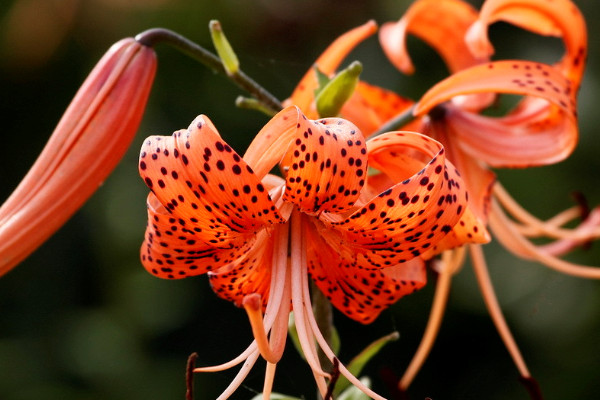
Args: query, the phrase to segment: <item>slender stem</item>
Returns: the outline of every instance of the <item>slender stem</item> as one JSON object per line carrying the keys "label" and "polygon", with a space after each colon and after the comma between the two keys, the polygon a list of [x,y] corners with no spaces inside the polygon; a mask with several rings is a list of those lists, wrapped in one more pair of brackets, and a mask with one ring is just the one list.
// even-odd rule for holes
{"label": "slender stem", "polygon": [[249,98],[242,96],[238,96],[235,101],[235,105],[239,108],[253,110],[258,111],[270,117],[275,116],[276,112],[273,110],[267,107],[261,102],[254,98]]}
{"label": "slender stem", "polygon": [[157,44],[161,43],[165,43],[170,45],[187,55],[202,63],[214,71],[223,75],[231,79],[234,83],[260,101],[269,109],[276,112],[283,108],[280,101],[265,89],[248,76],[241,69],[234,74],[228,75],[220,59],[214,54],[176,32],[163,28],[152,28],[137,35],[135,39],[139,42],[147,46],[153,47]]}
{"label": "slender stem", "polygon": [[414,106],[412,106],[402,112],[386,122],[375,132],[368,137],[371,138],[378,136],[386,132],[393,131],[400,127],[404,126],[416,118],[413,113],[414,110]]}

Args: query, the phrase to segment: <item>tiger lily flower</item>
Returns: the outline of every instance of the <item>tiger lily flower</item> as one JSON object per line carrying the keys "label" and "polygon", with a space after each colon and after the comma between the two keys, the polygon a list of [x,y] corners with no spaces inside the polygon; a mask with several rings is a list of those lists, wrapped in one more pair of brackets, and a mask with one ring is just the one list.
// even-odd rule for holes
{"label": "tiger lily flower", "polygon": [[31,253],[66,222],[98,188],[120,160],[131,142],[141,120],[156,70],[156,58],[153,49],[131,39],[124,39],[113,45],[97,64],[79,90],[55,129],[43,151],[20,184],[0,208],[0,276],[8,272]]}
{"label": "tiger lily flower", "polygon": [[[521,257],[538,261],[564,273],[594,279],[600,278],[600,269],[572,264],[558,257],[580,244],[600,238],[600,208],[595,208],[580,226],[570,229],[561,227],[579,215],[577,208],[570,209],[547,221],[541,221],[522,208],[502,187],[489,167],[523,168],[555,163],[566,158],[574,149],[578,138],[576,103],[576,94],[581,82],[587,50],[585,21],[576,6],[569,0],[548,1],[534,0],[487,0],[478,14],[468,3],[458,0],[420,0],[415,3],[398,22],[383,24],[379,36],[382,47],[393,64],[407,74],[414,69],[405,47],[406,34],[412,34],[421,38],[439,52],[451,72],[450,76],[430,89],[414,106],[413,113],[422,125],[417,129],[440,141],[448,151],[448,157],[462,173],[471,196],[469,202],[481,222],[489,225],[494,235],[508,250]],[[522,60],[489,61],[494,50],[487,36],[488,26],[497,21],[507,22],[534,33],[562,38],[567,52],[554,66]],[[443,258],[441,273],[429,323],[421,345],[399,385],[402,390],[407,389],[431,348],[442,318],[450,283],[450,276],[458,270],[464,258],[463,250],[458,250]],[[481,290],[493,320],[523,379],[532,383],[531,375],[503,317],[490,281],[481,246],[470,245],[470,253]],[[497,94],[519,94],[524,97],[514,110],[501,117],[484,116],[480,112],[490,105]],[[534,245],[529,237],[543,237],[555,241],[545,245]]]}
{"label": "tiger lily flower", "polygon": [[[255,340],[240,356],[222,365],[198,368],[197,372],[219,371],[244,363],[239,373],[218,399],[226,399],[238,388],[260,355],[268,362],[263,397],[269,399],[277,362],[281,358],[286,339],[288,315],[293,311],[300,344],[323,397],[327,391],[327,376],[317,357],[316,342],[332,363],[336,357],[319,330],[313,314],[309,292],[309,276],[337,309],[357,322],[370,323],[384,308],[425,285],[426,276],[422,255],[435,254],[437,245],[458,232],[476,235],[476,219],[467,219],[467,191],[457,171],[445,158],[445,151],[437,141],[413,132],[391,132],[366,142],[360,130],[350,122],[339,118],[310,120],[295,106],[289,106],[275,116],[258,134],[242,158],[221,137],[209,118],[201,114],[186,130],[176,131],[171,137],[151,136],[145,141],[140,154],[139,173],[151,191],[148,197],[148,223],[141,251],[141,262],[152,275],[167,279],[178,279],[207,273],[212,288],[217,295],[245,309],[248,314]],[[365,393],[375,399],[383,398],[364,386],[340,363],[339,371]],[[278,164],[284,178],[268,173]],[[377,168],[380,173],[368,176],[368,166]],[[386,163],[392,155],[404,163]]]}

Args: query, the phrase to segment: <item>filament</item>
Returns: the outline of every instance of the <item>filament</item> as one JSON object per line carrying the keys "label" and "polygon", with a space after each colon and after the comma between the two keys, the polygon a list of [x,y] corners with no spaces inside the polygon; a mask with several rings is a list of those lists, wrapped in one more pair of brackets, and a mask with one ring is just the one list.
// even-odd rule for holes
{"label": "filament", "polygon": [[600,279],[600,268],[589,266],[585,266],[574,264],[556,257],[543,251],[520,234],[514,226],[512,222],[503,212],[498,203],[492,200],[492,211],[489,217],[489,225],[498,239],[507,249],[524,258],[536,260],[551,268],[563,273],[575,276],[592,279]]}
{"label": "filament", "polygon": [[600,230],[597,223],[591,228],[581,230],[560,228],[560,226],[568,222],[581,214],[576,212],[580,207],[574,207],[563,212],[548,221],[543,221],[538,219],[521,207],[499,183],[495,183],[494,192],[495,197],[510,214],[524,225],[521,229],[526,236],[544,236],[556,238],[563,238],[581,241],[587,241],[593,239],[600,238]]}
{"label": "filament", "polygon": [[465,248],[461,246],[459,249],[444,252],[442,258],[432,306],[428,321],[422,338],[418,348],[404,374],[398,384],[399,389],[405,391],[410,385],[421,368],[429,354],[437,337],[445,311],[451,284],[452,277],[464,260]]}
{"label": "filament", "polygon": [[530,373],[521,354],[503,315],[496,296],[489,274],[483,253],[480,245],[469,245],[470,254],[472,259],[472,263],[477,280],[485,303],[491,318],[495,325],[498,332],[522,377],[527,378],[531,377]]}
{"label": "filament", "polygon": [[291,218],[291,294],[297,332],[300,343],[306,359],[312,370],[321,396],[324,396],[327,391],[327,385],[324,379],[325,376],[330,377],[327,373],[323,372],[319,363],[313,339],[308,333],[308,328],[306,320],[305,303],[308,300],[303,296],[302,285],[308,283],[302,281],[308,278],[302,274],[303,255],[306,249],[302,245],[303,236],[301,226],[301,216],[296,208],[294,209]]}
{"label": "filament", "polygon": [[[302,256],[298,272],[299,276],[297,280],[293,278],[294,283],[298,282],[301,291],[299,294],[301,298],[302,309],[298,310],[297,315],[301,312],[307,320],[315,338],[322,350],[332,363],[336,357],[329,345],[321,333],[313,314],[308,283],[308,278],[306,254],[306,236],[302,234],[299,238],[302,248]],[[366,386],[349,371],[342,363],[338,363],[339,371],[345,377],[355,386],[367,395],[376,400],[387,400],[379,395]],[[294,236],[291,240],[294,241]],[[325,387],[325,392],[328,390]],[[295,304],[294,309],[296,310]]]}

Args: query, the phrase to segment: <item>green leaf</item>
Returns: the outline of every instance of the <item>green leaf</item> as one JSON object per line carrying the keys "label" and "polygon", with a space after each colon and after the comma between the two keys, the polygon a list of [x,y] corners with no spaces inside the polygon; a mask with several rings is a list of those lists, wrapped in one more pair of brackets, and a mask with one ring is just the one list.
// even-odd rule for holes
{"label": "green leaf", "polygon": [[[351,385],[338,396],[335,400],[368,400],[371,398],[359,389],[355,386]],[[365,385],[370,388],[371,386],[371,381],[368,377],[364,377],[359,380]]]}
{"label": "green leaf", "polygon": [[318,94],[315,99],[318,113],[321,118],[338,116],[341,109],[346,102],[352,95],[359,81],[359,77],[362,70],[362,63],[355,61],[345,69],[340,72],[325,85]]}
{"label": "green leaf", "polygon": [[[351,360],[347,368],[355,376],[359,376],[367,362],[374,356],[388,343],[399,339],[399,332],[394,332],[373,342]],[[351,384],[345,377],[341,376],[336,383],[333,393],[335,398]]]}

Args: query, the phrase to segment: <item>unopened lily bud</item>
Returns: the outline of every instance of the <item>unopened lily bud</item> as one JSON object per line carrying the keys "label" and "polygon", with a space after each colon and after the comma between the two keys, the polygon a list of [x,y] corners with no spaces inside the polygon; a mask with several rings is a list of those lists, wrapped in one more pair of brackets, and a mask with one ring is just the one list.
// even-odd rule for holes
{"label": "unopened lily bud", "polygon": [[323,118],[337,116],[345,103],[349,100],[357,86],[362,68],[362,63],[355,61],[345,69],[341,71],[326,84],[319,92],[315,100],[319,116]]}
{"label": "unopened lily bud", "polygon": [[227,39],[218,20],[211,20],[209,24],[209,28],[214,46],[222,62],[226,72],[229,76],[237,74],[239,71],[239,61],[236,54]]}
{"label": "unopened lily bud", "polygon": [[131,37],[114,44],[98,63],[76,94],[39,157],[17,188],[0,208],[0,275],[6,273],[30,254],[69,219],[97,189],[118,163],[128,148],[137,130],[144,111],[156,70],[156,57],[153,49],[138,42]]}

